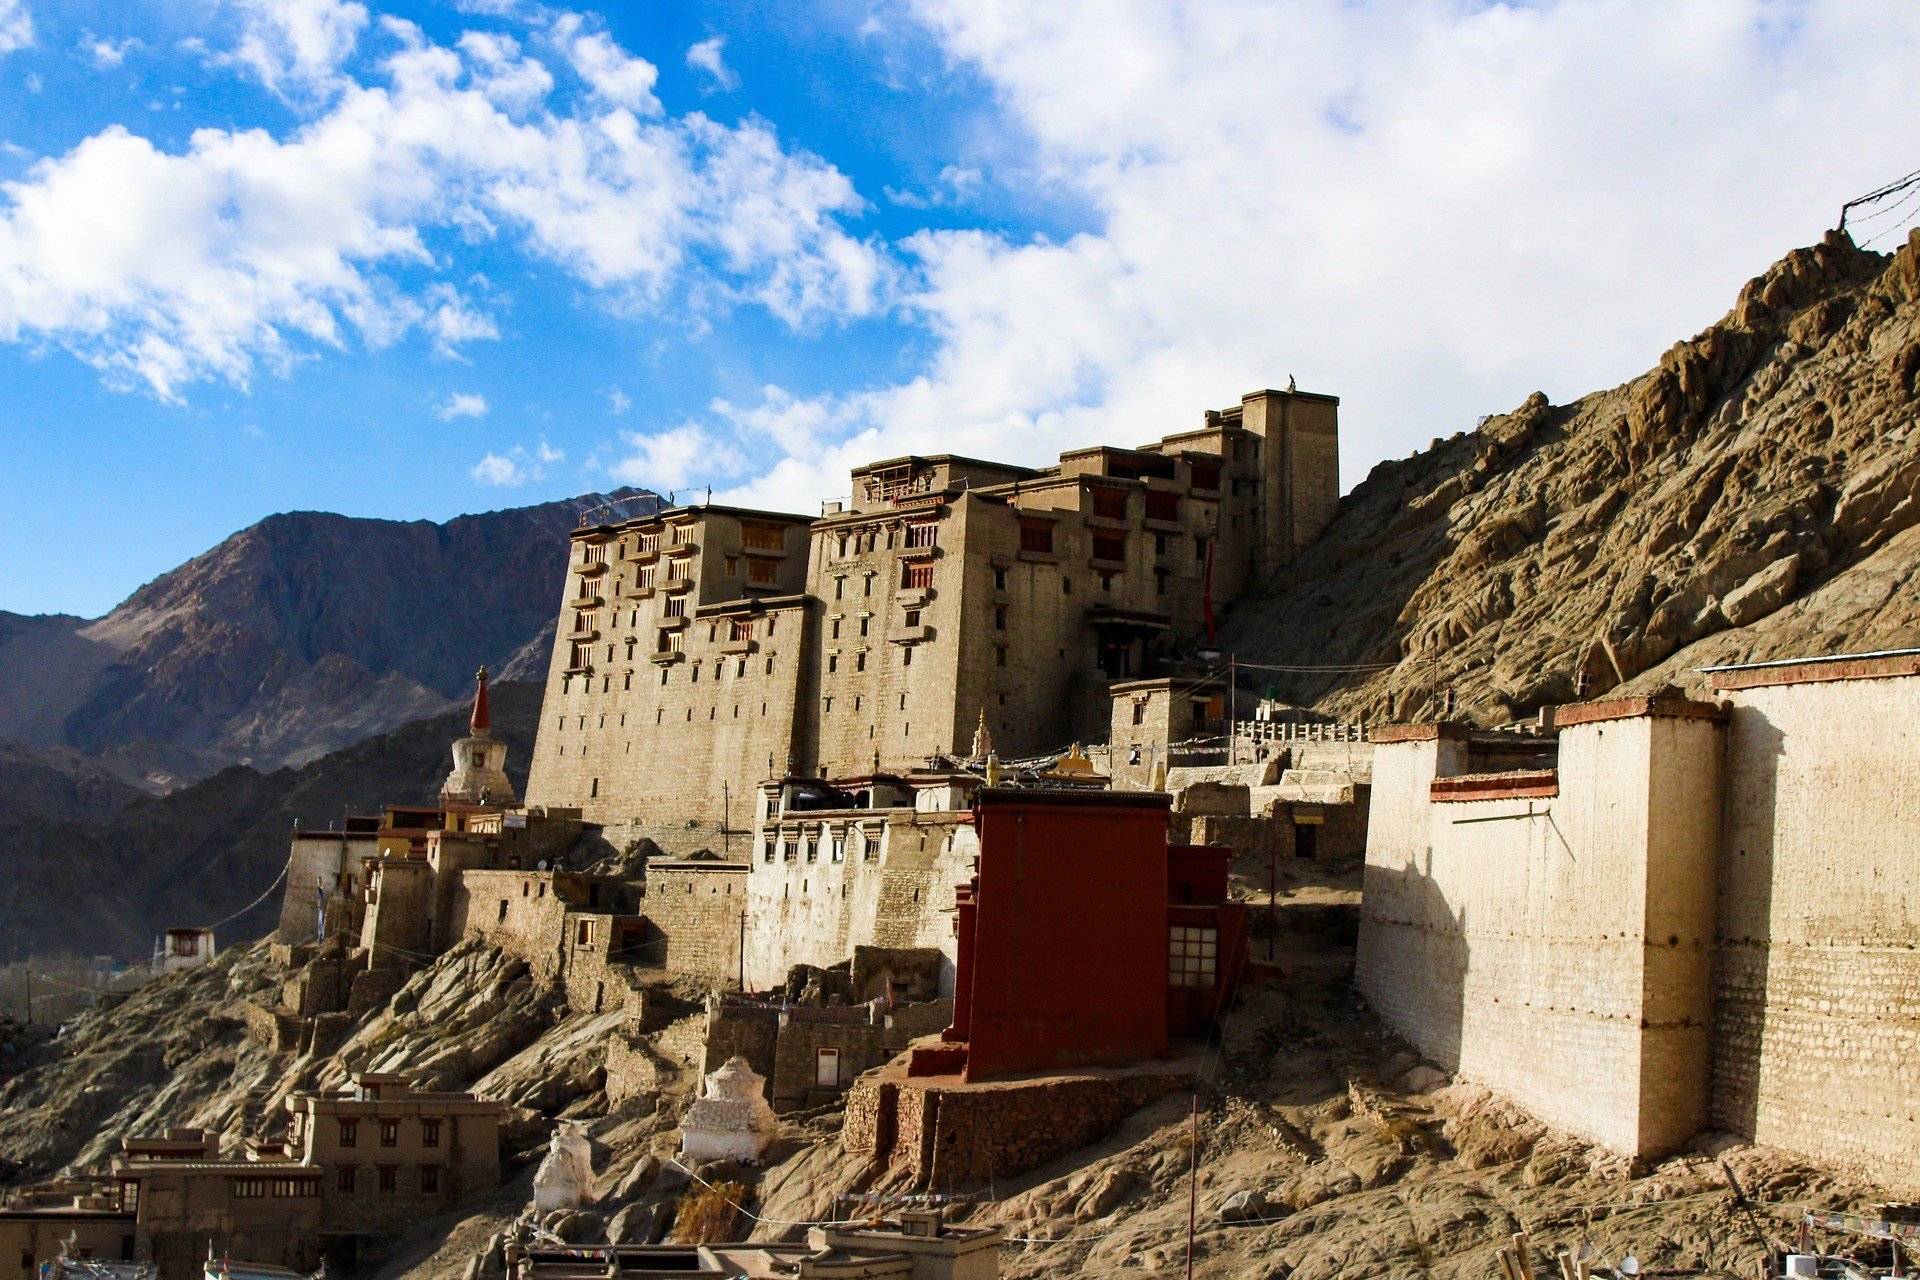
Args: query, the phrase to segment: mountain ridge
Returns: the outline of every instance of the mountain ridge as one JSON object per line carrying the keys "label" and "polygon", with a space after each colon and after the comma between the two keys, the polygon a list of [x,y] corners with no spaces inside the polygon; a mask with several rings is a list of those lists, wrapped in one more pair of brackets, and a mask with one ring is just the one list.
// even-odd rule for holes
{"label": "mountain ridge", "polygon": [[150,790],[165,790],[239,762],[268,768],[312,760],[333,749],[444,709],[463,697],[476,665],[504,666],[550,633],[570,532],[585,511],[616,501],[644,512],[659,500],[647,491],[625,489],[434,522],[382,520],[300,510],[268,516],[143,586],[100,619],[0,613],[0,737],[35,747],[74,747]]}

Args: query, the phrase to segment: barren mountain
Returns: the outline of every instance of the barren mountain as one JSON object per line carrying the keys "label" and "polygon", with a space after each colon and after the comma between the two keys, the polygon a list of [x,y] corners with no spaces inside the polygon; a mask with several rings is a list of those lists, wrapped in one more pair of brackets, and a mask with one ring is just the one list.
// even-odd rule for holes
{"label": "barren mountain", "polygon": [[[301,765],[265,772],[239,765],[161,797],[140,795],[123,788],[106,792],[113,804],[91,820],[74,811],[80,800],[48,781],[46,789],[70,804],[60,817],[41,817],[21,807],[0,807],[0,837],[7,841],[9,875],[0,879],[0,952],[14,947],[22,954],[59,950],[142,959],[155,932],[167,926],[210,923],[240,909],[266,888],[286,861],[294,822],[313,828],[337,823],[344,808],[373,813],[381,803],[430,802],[451,765],[450,743],[466,731],[467,709],[462,705]],[[542,691],[536,685],[496,684],[491,688],[495,732],[509,744],[508,769],[517,786],[523,786]],[[259,935],[271,926],[279,905],[277,893],[221,929],[222,945]],[[12,776],[9,753],[0,752],[0,778]]]}
{"label": "barren mountain", "polygon": [[1698,690],[1702,664],[1920,644],[1920,440],[1920,231],[1892,256],[1857,249],[1843,233],[1791,253],[1746,286],[1725,318],[1666,352],[1653,370],[1621,386],[1556,407],[1541,395],[1406,460],[1382,463],[1344,499],[1330,529],[1263,599],[1235,612],[1225,639],[1241,659],[1283,665],[1384,664],[1375,672],[1261,674],[1281,696],[1371,718],[1431,716],[1437,695],[1453,689],[1460,714],[1491,723],[1525,716],[1542,705],[1670,682]]}
{"label": "barren mountain", "polygon": [[[272,516],[150,583],[100,620],[0,615],[0,739],[77,748],[156,790],[238,763],[267,768],[313,760],[329,751],[442,709],[465,694],[477,664],[504,665],[551,628],[570,532],[584,509],[606,502],[599,494],[455,519],[444,524],[371,520],[308,512]],[[623,490],[624,510],[644,510],[652,495]]]}

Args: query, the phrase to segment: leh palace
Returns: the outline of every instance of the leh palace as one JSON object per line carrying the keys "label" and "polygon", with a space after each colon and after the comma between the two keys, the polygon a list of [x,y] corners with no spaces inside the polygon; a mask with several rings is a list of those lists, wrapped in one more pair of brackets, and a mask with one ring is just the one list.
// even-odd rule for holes
{"label": "leh palace", "polygon": [[[1660,668],[1667,655],[1595,632],[1569,699],[1471,719],[1437,674],[1363,703],[1278,698],[1279,676],[1370,674],[1402,663],[1260,663],[1234,648],[1246,618],[1330,563],[1360,573],[1338,523],[1371,498],[1341,494],[1335,396],[1262,389],[1148,445],[1080,447],[1041,469],[945,454],[871,462],[816,516],[699,503],[585,517],[574,530],[525,772],[497,718],[503,694],[480,669],[438,795],[394,795],[292,833],[272,934],[238,961],[200,921],[122,1010],[214,976],[239,1090],[180,1117],[159,1105],[97,1138],[53,1176],[15,1185],[0,1212],[0,1262],[24,1275],[439,1274],[470,1280],[687,1275],[951,1279],[1082,1274],[1276,1275],[1640,1275],[1640,1249],[1672,1274],[1823,1274],[1822,1243],[1865,1239],[1896,1275],[1919,1228],[1920,1014],[1920,648],[1893,646]],[[1751,615],[1788,554],[1757,534],[1720,590],[1686,617]],[[1412,1219],[1415,1245],[1455,1250],[1431,1271],[1340,1231],[1339,1207]],[[1519,433],[1550,430],[1537,406],[1482,426],[1471,494]],[[1464,557],[1505,535],[1493,520],[1448,534]],[[1394,529],[1419,528],[1419,503],[1393,499]]]}

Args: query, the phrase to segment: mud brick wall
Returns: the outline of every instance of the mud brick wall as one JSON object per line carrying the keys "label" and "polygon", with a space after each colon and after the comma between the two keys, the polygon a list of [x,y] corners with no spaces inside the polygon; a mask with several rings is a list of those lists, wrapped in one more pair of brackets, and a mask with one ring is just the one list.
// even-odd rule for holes
{"label": "mud brick wall", "polygon": [[1713,719],[1640,716],[1568,728],[1561,737],[1557,794],[1510,795],[1494,785],[1445,801],[1432,798],[1432,781],[1465,773],[1468,743],[1443,739],[1384,744],[1375,755],[1370,839],[1356,982],[1381,1018],[1442,1067],[1500,1092],[1554,1126],[1631,1155],[1658,1155],[1685,1143],[1706,1121],[1714,859],[1717,846],[1721,725]]}
{"label": "mud brick wall", "polygon": [[731,987],[737,985],[740,968],[741,917],[747,906],[747,869],[745,863],[679,866],[657,862],[649,864],[643,913],[656,933],[639,963],[658,964],[667,970]]}
{"label": "mud brick wall", "polygon": [[1729,724],[1729,791],[1719,877],[1712,1112],[1715,1126],[1866,1174],[1898,1196],[1920,1194],[1920,1121],[1914,1064],[1920,1061],[1920,951],[1914,950],[1920,898],[1920,680],[1908,678],[1792,683],[1737,691]]}

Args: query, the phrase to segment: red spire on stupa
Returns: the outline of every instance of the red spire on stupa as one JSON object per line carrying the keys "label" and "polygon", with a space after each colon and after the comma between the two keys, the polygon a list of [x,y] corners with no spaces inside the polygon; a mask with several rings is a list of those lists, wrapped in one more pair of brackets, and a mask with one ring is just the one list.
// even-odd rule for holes
{"label": "red spire on stupa", "polygon": [[490,730],[491,724],[486,669],[483,665],[476,673],[476,686],[470,719],[470,731],[477,736],[486,735]]}

